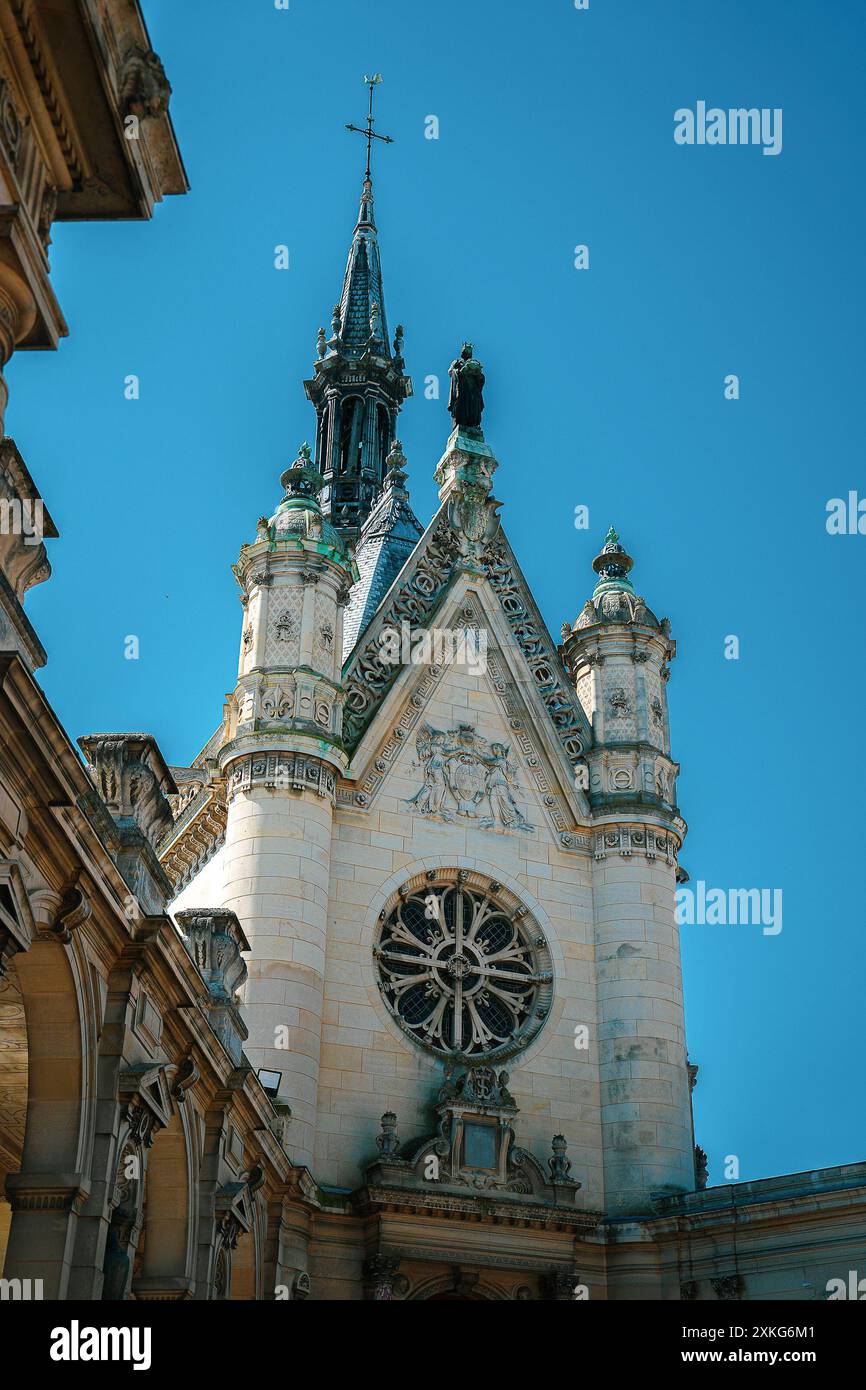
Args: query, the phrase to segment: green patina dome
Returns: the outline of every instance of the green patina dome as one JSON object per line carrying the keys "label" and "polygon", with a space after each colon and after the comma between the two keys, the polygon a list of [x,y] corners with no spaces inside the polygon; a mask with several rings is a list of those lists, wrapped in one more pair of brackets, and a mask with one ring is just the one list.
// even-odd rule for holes
{"label": "green patina dome", "polygon": [[284,497],[267,523],[269,537],[272,543],[297,539],[317,542],[337,552],[343,558],[349,558],[345,545],[338,532],[322,513],[318,498],[322,483],[321,476],[311,461],[310,445],[303,443],[299,450],[298,457],[281,476],[280,481],[285,490]]}
{"label": "green patina dome", "polygon": [[606,534],[602,550],[593,561],[593,567],[599,578],[593,594],[594,599],[611,590],[620,589],[633,594],[633,587],[628,576],[634,562],[621,545],[619,537],[612,525]]}

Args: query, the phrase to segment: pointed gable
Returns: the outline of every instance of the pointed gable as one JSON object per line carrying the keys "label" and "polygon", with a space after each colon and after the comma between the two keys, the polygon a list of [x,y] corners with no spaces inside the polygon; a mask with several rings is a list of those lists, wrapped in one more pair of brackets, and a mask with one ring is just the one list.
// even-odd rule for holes
{"label": "pointed gable", "polygon": [[405,621],[414,632],[431,626],[451,585],[459,575],[470,573],[488,581],[510,629],[510,642],[520,653],[561,747],[574,766],[593,740],[587,718],[501,527],[499,503],[492,493],[492,479],[498,463],[480,428],[455,427],[435,472],[442,506],[365,628],[343,669],[343,680],[347,695],[343,723],[344,745],[353,754],[398,677],[401,667],[386,659],[381,641],[384,628],[400,630]]}

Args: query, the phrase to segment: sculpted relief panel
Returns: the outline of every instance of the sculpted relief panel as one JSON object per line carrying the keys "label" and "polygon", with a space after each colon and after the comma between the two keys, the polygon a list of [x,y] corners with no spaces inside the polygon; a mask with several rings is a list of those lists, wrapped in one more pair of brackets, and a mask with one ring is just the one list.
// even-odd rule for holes
{"label": "sculpted relief panel", "polygon": [[439,730],[423,723],[416,739],[418,758],[423,770],[423,785],[408,803],[423,815],[451,821],[458,817],[476,820],[481,828],[498,828],[531,832],[534,828],[526,819],[515,797],[516,781],[514,768],[509,759],[510,745],[486,740],[468,723],[447,731]]}

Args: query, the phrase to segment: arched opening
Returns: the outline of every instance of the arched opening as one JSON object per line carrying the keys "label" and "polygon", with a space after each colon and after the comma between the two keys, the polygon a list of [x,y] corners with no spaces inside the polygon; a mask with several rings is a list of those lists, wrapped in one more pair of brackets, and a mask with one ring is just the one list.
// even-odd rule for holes
{"label": "arched opening", "polygon": [[392,422],[390,413],[385,405],[379,404],[377,408],[377,428],[376,435],[378,455],[376,461],[376,475],[379,482],[384,478],[385,468],[385,461],[389,452],[392,440]]}
{"label": "arched opening", "polygon": [[[72,952],[58,940],[41,936],[25,951],[19,952],[7,969],[11,988],[6,994],[5,1015],[13,1021],[18,1061],[16,1122],[13,1126],[14,1146],[6,1161],[18,1156],[17,1168],[7,1170],[6,1191],[12,1208],[4,1264],[4,1278],[39,1280],[43,1299],[65,1298],[71,1273],[69,1255],[78,1218],[80,1191],[77,1178],[88,1162],[83,1142],[84,1091],[83,1008]],[[20,1130],[20,1101],[26,1092],[23,1143]],[[23,1066],[22,1017],[26,1036],[26,1073]]]}
{"label": "arched opening", "polygon": [[250,1221],[248,1230],[239,1235],[232,1259],[231,1296],[232,1301],[251,1301],[263,1297],[263,1255],[265,1220],[264,1210],[260,1195],[251,1194],[248,1210]]}
{"label": "arched opening", "polygon": [[326,407],[320,411],[318,418],[316,461],[320,473],[324,474],[331,466],[329,446],[329,424],[331,416],[330,410]]}
{"label": "arched opening", "polygon": [[77,1172],[82,1113],[82,1060],[80,1011],[78,993],[66,949],[58,943],[40,940],[14,960],[24,1005],[28,1052],[28,1099],[22,1169],[32,1173]]}
{"label": "arched opening", "polygon": [[192,1251],[194,1244],[192,1225],[193,1217],[192,1187],[193,1177],[190,1137],[186,1132],[183,1111],[179,1108],[174,1114],[168,1126],[158,1131],[147,1159],[145,1178],[143,1224],[137,1247],[132,1291],[135,1298],[190,1297],[193,1291]]}
{"label": "arched opening", "polygon": [[28,1085],[28,1053],[24,1005],[14,961],[7,962],[7,975],[0,979],[0,1278],[3,1274],[11,1221],[11,1207],[4,1194],[7,1175],[20,1171],[24,1142]]}
{"label": "arched opening", "polygon": [[360,397],[346,397],[342,403],[340,417],[340,474],[355,474],[360,472],[363,437],[364,403]]}
{"label": "arched opening", "polygon": [[230,1298],[234,1301],[251,1301],[256,1299],[257,1278],[256,1263],[256,1234],[254,1226],[250,1231],[240,1236],[232,1256],[231,1285]]}

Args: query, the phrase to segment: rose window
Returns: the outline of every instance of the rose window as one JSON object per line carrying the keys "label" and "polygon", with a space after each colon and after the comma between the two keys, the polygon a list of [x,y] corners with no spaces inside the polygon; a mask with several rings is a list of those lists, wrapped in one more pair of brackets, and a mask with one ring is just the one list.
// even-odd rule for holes
{"label": "rose window", "polygon": [[541,929],[523,906],[499,884],[462,871],[454,875],[432,873],[402,889],[380,916],[381,929],[374,950],[382,995],[400,1026],[415,1040],[439,1054],[476,1060],[505,1056],[521,1048],[539,1031],[549,1010],[553,978],[548,947]]}

